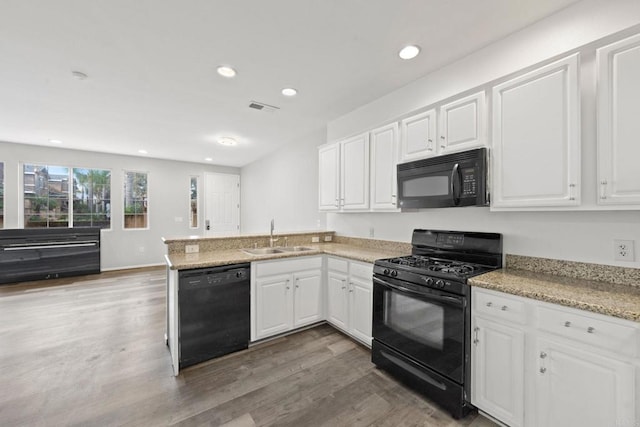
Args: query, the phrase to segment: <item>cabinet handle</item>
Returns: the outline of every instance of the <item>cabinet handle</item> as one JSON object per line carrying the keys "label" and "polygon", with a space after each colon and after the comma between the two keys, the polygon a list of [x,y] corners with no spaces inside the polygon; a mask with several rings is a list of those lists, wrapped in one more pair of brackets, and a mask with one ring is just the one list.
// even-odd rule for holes
{"label": "cabinet handle", "polygon": [[569,321],[565,321],[564,326],[568,328],[569,327],[571,326],[571,322]]}
{"label": "cabinet handle", "polygon": [[542,359],[546,358],[547,356],[546,352],[542,351],[541,350],[539,357]]}
{"label": "cabinet handle", "polygon": [[487,307],[491,307],[492,306],[492,302],[487,302],[486,305]]}
{"label": "cabinet handle", "polygon": [[344,285],[340,288],[342,289],[344,289],[342,290],[346,289],[346,281],[347,280],[343,279],[341,281],[343,284]]}
{"label": "cabinet handle", "polygon": [[576,185],[572,183],[570,184],[569,185],[569,200],[575,200],[575,197],[573,193],[574,193],[574,189],[576,186]]}
{"label": "cabinet handle", "polygon": [[600,197],[601,199],[605,199],[607,198],[606,193],[607,180],[603,180],[600,182],[601,186],[601,193]]}
{"label": "cabinet handle", "polygon": [[546,372],[546,368],[544,367],[540,367],[540,373],[544,374]]}
{"label": "cabinet handle", "polygon": [[349,292],[353,292],[353,282],[349,282],[350,287]]}
{"label": "cabinet handle", "polygon": [[587,330],[587,332],[593,334],[595,332],[595,328],[593,327],[588,327]]}
{"label": "cabinet handle", "polygon": [[474,327],[474,338],[473,342],[474,344],[478,344],[479,340],[478,336],[479,332],[479,327]]}
{"label": "cabinet handle", "polygon": [[336,207],[340,207],[340,203],[338,198],[334,199],[336,200],[336,204],[335,205]]}
{"label": "cabinet handle", "polygon": [[507,311],[508,307],[505,305],[501,307],[502,312],[503,311]]}

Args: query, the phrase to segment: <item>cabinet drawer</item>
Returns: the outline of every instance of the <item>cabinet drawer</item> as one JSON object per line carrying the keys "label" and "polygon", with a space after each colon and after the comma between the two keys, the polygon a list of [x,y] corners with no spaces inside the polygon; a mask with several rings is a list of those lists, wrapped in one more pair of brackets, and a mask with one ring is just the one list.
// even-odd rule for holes
{"label": "cabinet drawer", "polygon": [[345,274],[348,273],[348,261],[343,259],[339,259],[331,257],[328,257],[328,270],[333,271],[345,273]]}
{"label": "cabinet drawer", "polygon": [[350,275],[355,276],[367,280],[372,281],[373,269],[373,264],[368,264],[351,261],[350,264]]}
{"label": "cabinet drawer", "polygon": [[259,277],[277,274],[285,274],[292,273],[296,271],[301,271],[322,268],[322,257],[315,256],[317,257],[304,257],[284,260],[256,262],[251,266],[256,269],[256,276]]}
{"label": "cabinet drawer", "polygon": [[624,355],[634,356],[636,352],[638,336],[638,330],[632,326],[628,326],[596,318],[597,317],[572,309],[557,309],[542,306],[538,308],[538,328],[545,331]]}
{"label": "cabinet drawer", "polygon": [[498,295],[495,293],[473,288],[473,305],[475,314],[482,314],[490,316],[494,318],[524,324],[526,323],[526,303],[521,299],[514,297]]}

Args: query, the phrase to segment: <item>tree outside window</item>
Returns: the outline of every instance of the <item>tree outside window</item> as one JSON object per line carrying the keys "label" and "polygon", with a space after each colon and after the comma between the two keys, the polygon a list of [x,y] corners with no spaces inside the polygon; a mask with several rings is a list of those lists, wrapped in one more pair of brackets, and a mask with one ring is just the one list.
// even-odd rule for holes
{"label": "tree outside window", "polygon": [[110,186],[111,176],[109,170],[74,168],[73,171],[74,189],[73,200],[73,227],[91,227],[110,228],[111,213],[110,210],[111,203],[110,192]]}
{"label": "tree outside window", "polygon": [[191,177],[190,182],[190,228],[197,228],[198,226],[198,177]]}
{"label": "tree outside window", "polygon": [[148,228],[147,206],[148,202],[147,197],[147,173],[126,171],[124,183],[124,229]]}
{"label": "tree outside window", "polygon": [[69,227],[69,168],[57,166],[28,165],[24,164],[24,228]]}

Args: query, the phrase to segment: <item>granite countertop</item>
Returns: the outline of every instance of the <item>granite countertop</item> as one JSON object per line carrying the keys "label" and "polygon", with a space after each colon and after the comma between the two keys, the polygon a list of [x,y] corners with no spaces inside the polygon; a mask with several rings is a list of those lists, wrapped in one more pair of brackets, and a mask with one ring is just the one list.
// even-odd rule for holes
{"label": "granite countertop", "polygon": [[510,294],[612,316],[633,321],[640,322],[640,287],[572,277],[559,276],[532,271],[506,268],[479,275],[468,280],[471,285]]}
{"label": "granite countertop", "polygon": [[185,254],[185,253],[165,255],[166,260],[170,269],[177,270],[200,268],[267,260],[326,254],[333,255],[360,261],[372,263],[377,259],[407,255],[407,252],[393,249],[365,248],[360,246],[341,243],[324,243],[318,244],[303,245],[314,249],[309,251],[299,252],[291,252],[262,255],[249,255],[238,249],[226,249],[204,252]]}

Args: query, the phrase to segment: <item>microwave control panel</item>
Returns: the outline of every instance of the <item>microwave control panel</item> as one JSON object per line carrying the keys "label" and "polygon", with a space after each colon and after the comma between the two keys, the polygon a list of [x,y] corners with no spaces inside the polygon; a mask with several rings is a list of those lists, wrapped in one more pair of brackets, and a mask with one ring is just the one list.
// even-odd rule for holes
{"label": "microwave control panel", "polygon": [[477,188],[476,169],[472,167],[468,168],[461,169],[462,175],[462,196],[475,196],[477,193]]}

